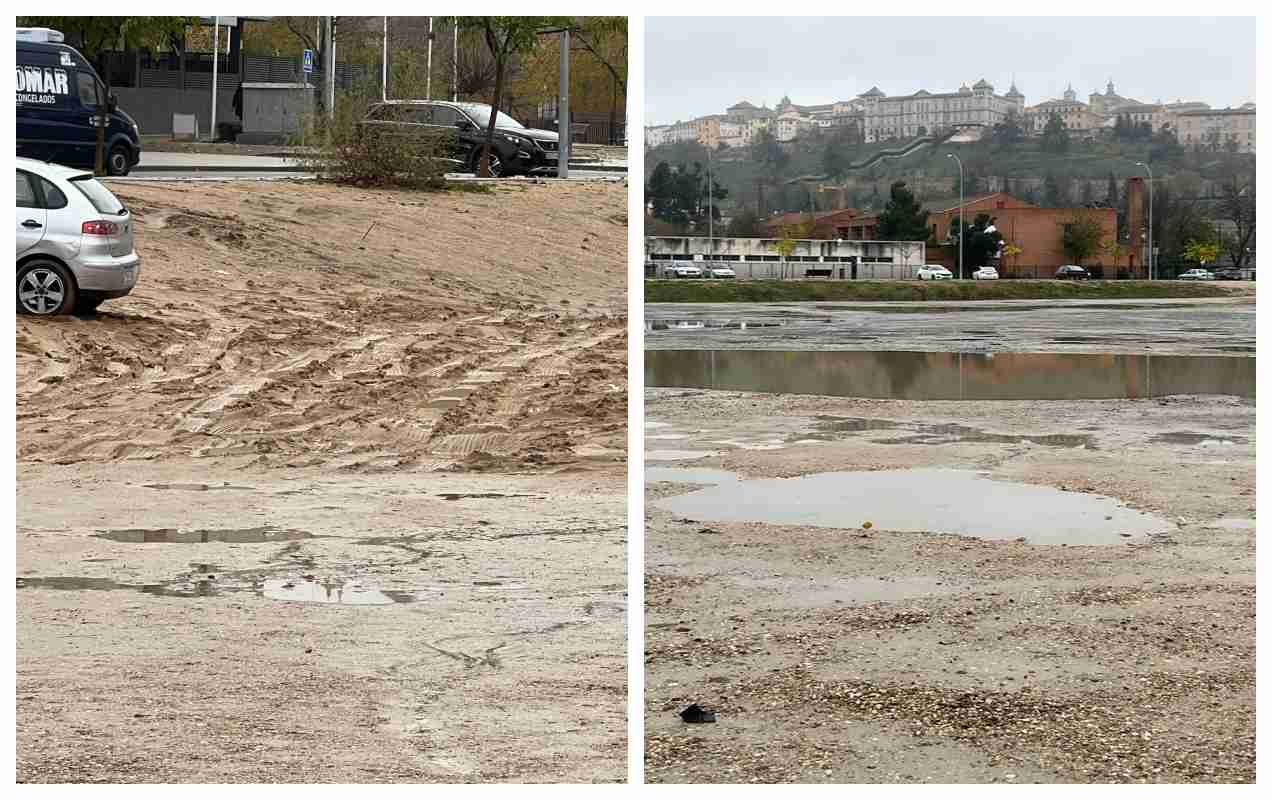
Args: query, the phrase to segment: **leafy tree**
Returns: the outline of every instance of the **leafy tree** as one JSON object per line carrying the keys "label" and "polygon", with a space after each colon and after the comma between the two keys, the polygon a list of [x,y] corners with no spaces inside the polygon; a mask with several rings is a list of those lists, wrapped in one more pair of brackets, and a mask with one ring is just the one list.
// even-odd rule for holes
{"label": "leafy tree", "polygon": [[1234,172],[1219,188],[1219,199],[1216,210],[1223,218],[1231,221],[1234,229],[1221,235],[1220,242],[1224,252],[1231,259],[1233,266],[1240,268],[1245,265],[1248,258],[1252,257],[1252,250],[1255,240],[1256,207],[1255,186],[1253,180],[1243,179]]}
{"label": "leafy tree", "polygon": [[1052,173],[1047,173],[1043,181],[1042,196],[1042,206],[1054,208],[1062,206],[1060,183],[1056,176]]}
{"label": "leafy tree", "polygon": [[748,208],[744,208],[732,217],[726,229],[727,235],[731,237],[748,238],[763,237],[764,233],[760,218],[756,212]]}
{"label": "leafy tree", "polygon": [[[952,220],[950,240],[956,249],[960,235],[964,239],[963,255],[964,265],[967,272],[990,263],[991,259],[999,252],[1003,237],[996,229],[995,219],[986,213],[980,213],[975,218],[973,223],[964,227],[961,218],[957,216]],[[967,277],[960,274],[959,278]]]}
{"label": "leafy tree", "polygon": [[1188,241],[1183,250],[1183,257],[1186,261],[1204,264],[1214,262],[1218,256],[1220,249],[1219,244],[1214,242]]}
{"label": "leafy tree", "polygon": [[670,165],[666,161],[658,163],[652,174],[646,187],[646,202],[650,205],[653,218],[685,226],[688,222],[688,213],[679,207],[675,176]]}
{"label": "leafy tree", "polygon": [[48,27],[61,31],[78,42],[80,51],[85,57],[99,66],[99,73],[109,82],[109,70],[100,70],[102,51],[116,49],[168,49],[174,37],[183,38],[187,27],[196,23],[198,17],[156,16],[113,17],[101,16],[19,16],[16,25],[23,27]]}
{"label": "leafy tree", "polygon": [[1024,139],[1024,132],[1019,117],[1014,109],[1010,109],[1004,119],[994,125],[991,131],[991,140],[996,146],[1005,147],[1016,145]]}
{"label": "leafy tree", "polygon": [[879,214],[876,235],[882,241],[927,241],[929,234],[928,215],[904,181],[897,181],[892,184],[890,191],[890,198],[885,205],[884,210]]}
{"label": "leafy tree", "polygon": [[1060,154],[1068,151],[1070,144],[1070,138],[1066,127],[1059,113],[1052,113],[1044,127],[1041,139],[1041,148],[1044,152]]}
{"label": "leafy tree", "polygon": [[1063,225],[1062,247],[1075,264],[1082,265],[1084,261],[1101,251],[1104,238],[1104,231],[1096,215],[1085,213],[1073,217]]}

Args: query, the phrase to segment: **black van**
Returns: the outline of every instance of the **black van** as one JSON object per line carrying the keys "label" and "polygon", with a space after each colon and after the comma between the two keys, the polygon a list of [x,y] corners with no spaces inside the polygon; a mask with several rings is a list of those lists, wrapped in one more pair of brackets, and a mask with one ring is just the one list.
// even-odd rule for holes
{"label": "black van", "polygon": [[96,161],[97,131],[95,116],[103,105],[109,114],[105,134],[105,161],[107,174],[124,176],[139,162],[141,150],[139,130],[134,120],[116,106],[116,98],[108,93],[93,67],[79,52],[61,42],[62,34],[46,29],[18,29],[16,61],[17,97],[16,107],[17,155],[79,168],[93,169]]}

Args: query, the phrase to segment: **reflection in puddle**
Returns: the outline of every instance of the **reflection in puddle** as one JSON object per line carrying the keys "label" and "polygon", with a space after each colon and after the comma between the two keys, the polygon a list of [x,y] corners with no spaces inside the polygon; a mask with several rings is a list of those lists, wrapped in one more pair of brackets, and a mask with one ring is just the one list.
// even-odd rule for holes
{"label": "reflection in puddle", "polygon": [[1255,358],[1223,357],[1037,353],[988,353],[694,350],[655,350],[644,353],[646,386],[914,400],[1047,400],[1139,398],[1183,394],[1216,394],[1255,397]]}
{"label": "reflection in puddle", "polygon": [[119,529],[100,532],[94,536],[118,542],[135,543],[179,543],[184,544],[218,542],[240,544],[285,541],[314,538],[313,534],[305,531],[289,529],[280,529],[266,526],[257,528],[235,529],[205,529],[183,530],[172,528],[150,529]]}
{"label": "reflection in puddle", "polygon": [[869,521],[877,531],[934,532],[998,540],[1022,538],[1032,544],[1117,544],[1144,540],[1148,534],[1163,532],[1172,528],[1166,520],[1128,508],[1113,498],[1084,493],[1066,492],[1050,487],[991,480],[977,473],[944,469],[919,469],[898,471],[823,473],[787,479],[768,479],[725,482],[687,494],[653,500],[652,505],[681,517],[707,521],[745,522],[855,529]]}
{"label": "reflection in puddle", "polygon": [[412,602],[417,598],[410,592],[380,591],[363,586],[359,583],[338,578],[328,578],[323,580],[311,579],[265,579],[261,592],[266,598],[291,602],[348,605],[384,605]]}
{"label": "reflection in puddle", "polygon": [[654,320],[644,322],[645,332],[676,331],[703,329],[730,329],[745,330],[750,329],[780,327],[784,326],[786,322],[771,321],[767,322],[735,320]]}
{"label": "reflection in puddle", "polygon": [[1199,445],[1206,446],[1242,444],[1247,443],[1247,438],[1240,436],[1229,436],[1218,434],[1180,431],[1160,434],[1153,437],[1149,440],[1155,443],[1189,445]]}

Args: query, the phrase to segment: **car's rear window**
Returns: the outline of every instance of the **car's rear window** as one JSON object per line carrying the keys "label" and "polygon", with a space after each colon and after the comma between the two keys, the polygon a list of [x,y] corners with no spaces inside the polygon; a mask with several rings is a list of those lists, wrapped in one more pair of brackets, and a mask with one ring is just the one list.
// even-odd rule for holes
{"label": "car's rear window", "polygon": [[124,205],[106,187],[91,176],[74,177],[70,179],[71,184],[77,188],[92,204],[96,210],[103,214],[122,215],[125,210]]}

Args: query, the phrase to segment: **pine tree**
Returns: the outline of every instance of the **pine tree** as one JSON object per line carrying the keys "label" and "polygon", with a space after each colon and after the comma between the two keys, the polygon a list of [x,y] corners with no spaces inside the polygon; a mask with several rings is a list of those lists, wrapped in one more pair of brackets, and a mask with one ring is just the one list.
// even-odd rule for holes
{"label": "pine tree", "polygon": [[904,180],[892,183],[889,199],[884,209],[879,215],[876,235],[880,240],[891,241],[926,241],[929,235],[927,219],[928,215],[912,192],[907,189]]}

